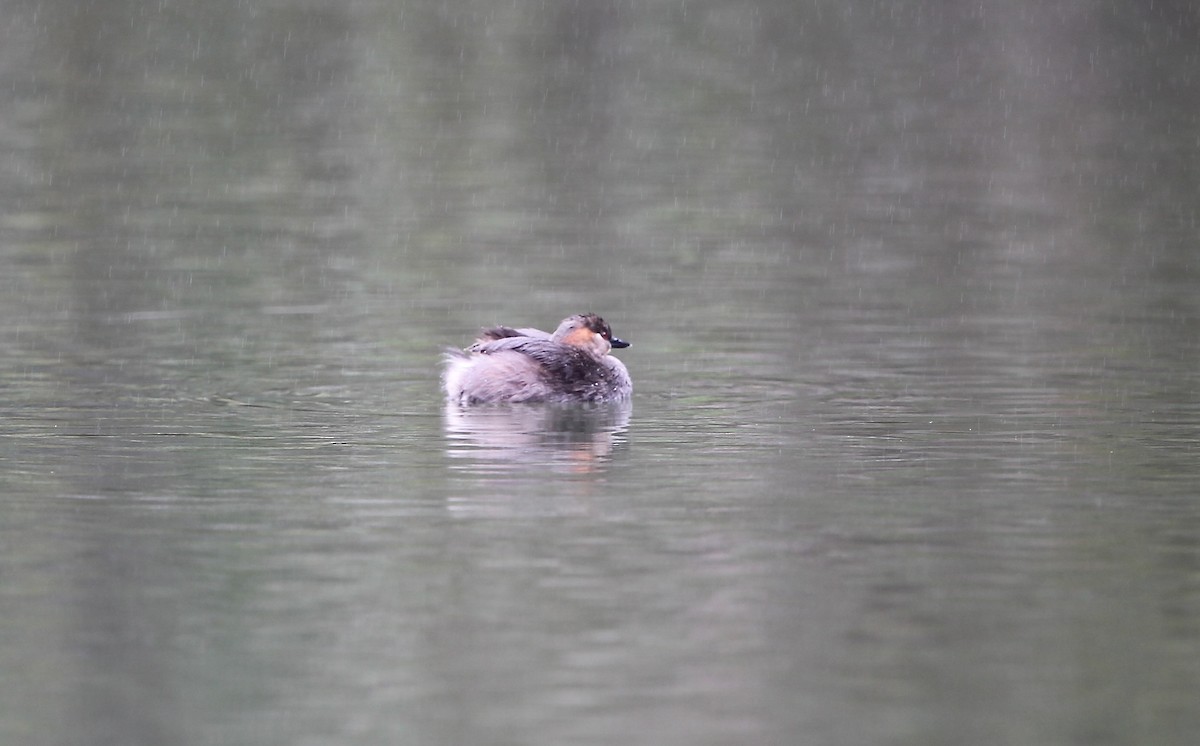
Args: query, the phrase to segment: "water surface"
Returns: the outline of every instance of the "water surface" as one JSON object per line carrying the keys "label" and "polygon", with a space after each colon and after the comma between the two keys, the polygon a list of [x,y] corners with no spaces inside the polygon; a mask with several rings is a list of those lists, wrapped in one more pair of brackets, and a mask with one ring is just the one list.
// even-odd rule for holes
{"label": "water surface", "polygon": [[[992,2],[956,9],[914,2],[621,4],[293,2],[73,4],[15,3],[0,35],[0,488],[4,496],[0,529],[0,741],[63,744],[728,744],[1190,744],[1200,729],[1200,373],[1194,13],[1181,8]],[[628,407],[447,409],[436,387],[439,352],[493,323],[548,327],[575,311],[598,311],[634,346],[620,351],[637,389]]]}

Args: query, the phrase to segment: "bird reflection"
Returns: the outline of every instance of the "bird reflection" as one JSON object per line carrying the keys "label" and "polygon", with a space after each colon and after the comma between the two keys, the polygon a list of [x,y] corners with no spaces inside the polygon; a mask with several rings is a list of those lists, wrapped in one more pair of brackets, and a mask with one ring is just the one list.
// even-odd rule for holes
{"label": "bird reflection", "polygon": [[464,407],[449,402],[443,411],[449,458],[463,460],[462,468],[491,472],[536,467],[571,473],[592,473],[602,471],[627,429],[632,410],[631,401],[626,400],[601,404],[529,404],[507,407]]}

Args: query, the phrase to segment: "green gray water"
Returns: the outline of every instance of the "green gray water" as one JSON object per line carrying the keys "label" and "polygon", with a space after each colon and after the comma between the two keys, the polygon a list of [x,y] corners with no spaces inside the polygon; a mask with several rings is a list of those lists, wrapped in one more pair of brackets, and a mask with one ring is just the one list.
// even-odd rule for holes
{"label": "green gray water", "polygon": [[[87,3],[9,2],[0,33],[0,742],[18,744],[1140,744],[1191,744],[1200,729],[1200,301],[1197,13],[1185,4],[822,2],[125,2]],[[611,321],[637,388],[630,409],[444,411],[435,380],[441,346],[466,343],[481,324],[547,325],[589,309]]]}

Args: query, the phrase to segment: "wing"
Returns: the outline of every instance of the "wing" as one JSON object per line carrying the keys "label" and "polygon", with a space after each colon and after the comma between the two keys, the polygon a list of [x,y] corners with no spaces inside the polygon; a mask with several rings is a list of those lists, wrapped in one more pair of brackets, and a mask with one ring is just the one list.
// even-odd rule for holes
{"label": "wing", "polygon": [[526,336],[513,336],[475,345],[471,351],[483,354],[493,354],[503,351],[512,351],[528,356],[537,362],[544,373],[545,382],[560,394],[590,398],[598,391],[603,390],[612,375],[610,366],[600,364],[589,354],[580,348],[544,339],[537,339]]}

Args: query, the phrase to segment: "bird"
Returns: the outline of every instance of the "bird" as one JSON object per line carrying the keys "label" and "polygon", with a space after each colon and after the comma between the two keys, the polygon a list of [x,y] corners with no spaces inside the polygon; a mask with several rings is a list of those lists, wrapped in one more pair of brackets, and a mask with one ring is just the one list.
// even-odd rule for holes
{"label": "bird", "polygon": [[624,364],[610,353],[613,348],[627,348],[631,344],[614,336],[608,323],[595,313],[582,313],[564,318],[552,334],[535,328],[492,327],[482,330],[475,342],[464,350],[452,349],[445,353],[442,384],[447,400],[460,405],[533,402],[607,402],[627,399],[632,394],[632,381]]}

